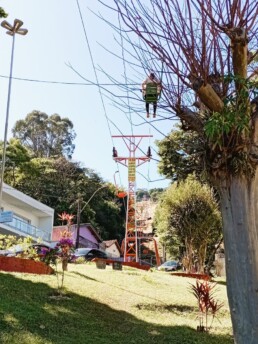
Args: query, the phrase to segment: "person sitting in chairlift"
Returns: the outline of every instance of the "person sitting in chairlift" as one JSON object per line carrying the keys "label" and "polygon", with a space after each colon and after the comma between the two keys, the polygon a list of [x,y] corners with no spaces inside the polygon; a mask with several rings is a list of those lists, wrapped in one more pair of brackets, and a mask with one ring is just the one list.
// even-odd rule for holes
{"label": "person sitting in chairlift", "polygon": [[150,116],[149,113],[150,103],[154,104],[153,105],[153,118],[157,117],[156,116],[157,104],[157,100],[159,99],[162,87],[161,82],[160,80],[156,78],[154,73],[152,71],[147,78],[143,81],[142,85],[142,89],[143,97],[145,100],[146,104],[146,108],[147,118],[151,117]]}

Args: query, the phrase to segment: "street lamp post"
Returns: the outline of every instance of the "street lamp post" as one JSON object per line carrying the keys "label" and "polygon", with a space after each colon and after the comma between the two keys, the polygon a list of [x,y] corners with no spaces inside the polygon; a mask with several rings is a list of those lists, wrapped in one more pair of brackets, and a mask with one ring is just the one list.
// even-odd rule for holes
{"label": "street lamp post", "polygon": [[2,156],[1,176],[0,187],[0,209],[1,211],[2,199],[3,187],[3,183],[5,167],[6,154],[7,138],[8,128],[9,114],[10,102],[11,90],[12,80],[13,60],[14,56],[15,36],[16,34],[25,35],[27,34],[28,30],[20,27],[24,24],[23,23],[20,19],[15,19],[14,22],[13,26],[10,24],[5,20],[0,25],[8,31],[6,33],[13,37],[12,46],[11,56],[10,71],[9,77],[8,94],[7,100],[6,115],[5,125],[4,138]]}
{"label": "street lamp post", "polygon": [[85,207],[88,205],[91,200],[95,195],[100,190],[109,186],[108,184],[102,186],[96,190],[95,191],[84,205],[82,209],[81,208],[81,197],[79,194],[78,201],[77,219],[77,228],[76,235],[75,248],[78,248],[79,246],[80,227],[80,222],[81,216],[80,216]]}

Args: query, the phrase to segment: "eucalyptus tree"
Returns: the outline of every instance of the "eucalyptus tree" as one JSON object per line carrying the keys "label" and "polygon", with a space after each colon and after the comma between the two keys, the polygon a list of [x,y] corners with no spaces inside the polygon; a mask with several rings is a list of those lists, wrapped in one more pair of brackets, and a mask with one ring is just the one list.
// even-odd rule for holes
{"label": "eucalyptus tree", "polygon": [[213,183],[220,192],[226,260],[227,287],[235,340],[237,344],[256,344],[258,336],[258,299],[257,294],[258,276],[258,125],[257,71],[258,19],[257,0],[182,0],[148,0],[144,2],[140,0],[103,0],[102,3],[118,14],[121,23],[115,28],[133,48],[129,51],[143,62],[143,66],[148,69],[153,69],[163,65],[164,74],[163,89],[163,101],[167,109],[181,121],[181,126],[184,131],[194,132],[203,147],[203,157],[202,164]]}
{"label": "eucalyptus tree", "polygon": [[49,116],[45,113],[38,111],[32,111],[22,120],[18,120],[15,124],[12,130],[14,137],[20,139],[21,143],[32,151],[35,157],[44,158],[65,156],[71,158],[75,147],[73,141],[76,136],[73,127],[73,123],[67,118],[61,118],[60,115],[56,114]]}
{"label": "eucalyptus tree", "polygon": [[[16,177],[19,172],[21,172],[22,166],[26,163],[30,161],[31,157],[31,155],[27,148],[21,144],[20,140],[13,138],[12,138],[8,141],[6,151],[6,157],[5,170],[4,179],[6,183],[14,187],[16,186]],[[0,159],[2,159],[2,153],[3,141],[1,141],[0,144]]]}

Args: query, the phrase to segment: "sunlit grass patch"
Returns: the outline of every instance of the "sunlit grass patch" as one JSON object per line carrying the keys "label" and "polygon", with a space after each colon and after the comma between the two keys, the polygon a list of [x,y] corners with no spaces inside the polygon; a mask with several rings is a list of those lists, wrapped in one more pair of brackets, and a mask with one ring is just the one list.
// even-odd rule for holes
{"label": "sunlit grass patch", "polygon": [[231,325],[227,303],[226,286],[218,283],[218,298],[226,304],[219,316],[220,321],[214,322],[214,327],[210,334],[197,333],[196,328],[198,321],[196,320],[197,310],[196,300],[189,291],[189,284],[194,280],[155,272],[149,272],[125,268],[121,271],[114,271],[110,265],[104,270],[96,269],[95,264],[69,264],[69,270],[65,276],[65,295],[69,298],[50,298],[57,290],[56,276],[41,276],[26,274],[14,274],[0,273],[0,344],[72,344],[103,344],[154,343],[217,344],[232,344]]}

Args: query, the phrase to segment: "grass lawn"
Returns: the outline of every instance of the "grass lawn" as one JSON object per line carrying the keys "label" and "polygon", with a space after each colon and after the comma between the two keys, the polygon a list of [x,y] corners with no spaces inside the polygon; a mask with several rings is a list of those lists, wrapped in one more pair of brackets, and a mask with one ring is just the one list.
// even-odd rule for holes
{"label": "grass lawn", "polygon": [[65,285],[68,297],[62,299],[50,298],[56,291],[57,283],[56,276],[51,276],[0,272],[0,344],[84,344],[126,344],[130,343],[181,344],[233,344],[231,324],[227,300],[225,282],[220,280],[217,286],[218,292],[216,297],[226,305],[218,313],[219,320],[214,320],[213,327],[209,334],[196,332],[196,328],[198,324],[196,300],[189,290],[189,283],[195,283],[195,279],[173,276],[169,273],[155,272],[147,272],[124,267],[123,271],[113,271],[110,265],[106,270],[98,270],[93,263],[78,265],[70,264],[69,269],[65,276]]}

